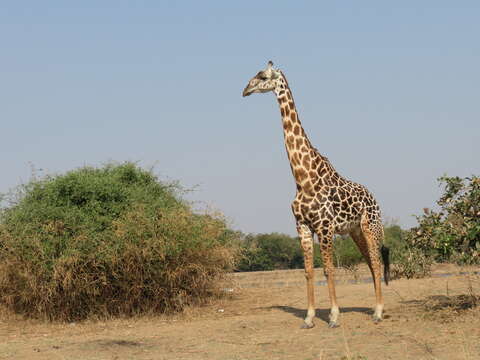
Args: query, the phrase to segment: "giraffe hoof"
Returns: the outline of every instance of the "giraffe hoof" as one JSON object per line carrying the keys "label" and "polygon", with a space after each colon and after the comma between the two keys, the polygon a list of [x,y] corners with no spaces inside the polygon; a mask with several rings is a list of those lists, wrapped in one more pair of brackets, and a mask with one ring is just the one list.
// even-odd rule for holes
{"label": "giraffe hoof", "polygon": [[376,324],[380,323],[382,320],[382,318],[377,316],[373,316],[373,322]]}
{"label": "giraffe hoof", "polygon": [[330,321],[328,325],[329,328],[334,328],[339,327],[339,324],[338,323],[334,321]]}
{"label": "giraffe hoof", "polygon": [[303,329],[309,329],[314,327],[315,326],[313,322],[312,323],[308,323],[304,322],[301,326],[300,328]]}

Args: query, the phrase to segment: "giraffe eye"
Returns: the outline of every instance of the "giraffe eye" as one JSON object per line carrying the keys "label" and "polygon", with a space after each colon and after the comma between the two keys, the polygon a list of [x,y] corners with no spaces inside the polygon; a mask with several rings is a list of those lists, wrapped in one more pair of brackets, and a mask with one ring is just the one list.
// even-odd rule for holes
{"label": "giraffe eye", "polygon": [[261,80],[267,80],[267,76],[262,72],[259,72],[256,77]]}

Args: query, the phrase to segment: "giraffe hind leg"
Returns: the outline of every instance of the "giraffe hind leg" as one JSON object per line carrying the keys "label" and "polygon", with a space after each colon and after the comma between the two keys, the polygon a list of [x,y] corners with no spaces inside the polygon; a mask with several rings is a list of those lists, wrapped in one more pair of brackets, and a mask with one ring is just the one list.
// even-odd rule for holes
{"label": "giraffe hind leg", "polygon": [[357,239],[360,243],[359,247],[362,253],[367,259],[372,274],[376,299],[376,304],[373,316],[373,320],[377,322],[381,321],[383,316],[383,309],[384,305],[381,287],[381,273],[380,250],[380,245],[383,241],[383,232],[381,228],[381,223],[377,222],[373,222],[369,220],[366,214],[363,214],[361,221],[361,235]]}
{"label": "giraffe hind leg", "polygon": [[[370,258],[370,253],[369,253],[367,241],[362,231],[355,231],[350,233],[350,235],[355,242],[361,253],[365,259],[372,275],[372,279],[374,280],[375,278],[375,274],[374,270],[372,266],[372,262]],[[376,322],[380,321],[381,317],[381,315],[379,319],[377,310],[379,310],[378,307],[378,301],[375,310],[377,316],[374,316],[374,321]],[[375,285],[375,280],[374,282],[374,287]]]}
{"label": "giraffe hind leg", "polygon": [[350,232],[350,234],[349,234],[354,241],[365,260],[369,268],[372,275],[372,280],[374,275],[372,266],[369,253],[368,251],[368,247],[366,239],[361,230],[362,229],[358,229],[358,230]]}

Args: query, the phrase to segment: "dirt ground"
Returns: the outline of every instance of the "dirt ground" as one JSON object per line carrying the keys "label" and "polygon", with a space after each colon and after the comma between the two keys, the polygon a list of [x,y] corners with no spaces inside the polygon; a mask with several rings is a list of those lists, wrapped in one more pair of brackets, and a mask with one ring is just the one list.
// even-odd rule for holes
{"label": "dirt ground", "polygon": [[[0,359],[204,359],[234,360],[247,359],[293,359],[297,360],[344,359],[480,359],[480,306],[469,308],[474,295],[480,295],[480,280],[478,275],[458,275],[446,277],[436,277],[414,280],[396,280],[383,287],[385,300],[385,320],[375,325],[371,320],[374,298],[373,285],[366,283],[337,285],[337,295],[341,310],[340,327],[333,329],[327,328],[328,308],[328,295],[326,286],[316,286],[317,319],[314,329],[304,330],[300,329],[306,306],[306,286],[291,286],[277,282],[276,286],[251,286],[242,288],[240,283],[228,291],[228,297],[201,308],[191,308],[183,314],[172,317],[151,317],[65,324],[48,324],[40,321],[24,320],[4,313],[0,319]],[[243,281],[253,284],[259,275],[252,274],[250,278],[243,276]]]}

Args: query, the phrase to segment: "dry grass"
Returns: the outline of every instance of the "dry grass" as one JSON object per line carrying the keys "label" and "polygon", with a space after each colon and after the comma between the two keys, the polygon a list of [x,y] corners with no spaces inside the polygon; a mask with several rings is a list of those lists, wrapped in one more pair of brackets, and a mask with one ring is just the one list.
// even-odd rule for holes
{"label": "dry grass", "polygon": [[421,316],[427,319],[445,322],[446,323],[458,320],[461,315],[467,312],[475,310],[480,304],[480,297],[474,290],[474,288],[478,288],[480,281],[479,277],[474,275],[466,275],[461,278],[466,284],[467,291],[462,294],[451,295],[449,290],[448,281],[446,283],[445,294],[431,295],[419,300],[413,300],[406,302],[414,307],[419,312]]}
{"label": "dry grass", "polygon": [[[427,359],[474,360],[480,357],[480,307],[462,311],[455,322],[445,322],[440,319],[422,316],[427,310],[411,300],[423,300],[435,295],[447,295],[446,284],[448,280],[448,296],[468,294],[468,279],[464,276],[448,277],[393,281],[385,290],[386,317],[382,323],[375,324],[370,320],[371,308],[375,300],[372,284],[338,284],[337,289],[342,313],[341,326],[332,330],[327,327],[329,308],[327,288],[323,286],[316,287],[317,318],[315,327],[307,331],[300,329],[306,310],[305,284],[288,287],[276,287],[245,289],[234,288],[229,300],[224,298],[201,307],[190,307],[180,314],[113,319],[105,321],[85,321],[72,324],[50,323],[34,320],[23,320],[13,315],[10,322],[2,318],[0,322],[0,359],[34,359],[45,360],[66,358],[74,360],[128,358],[143,360],[162,358],[167,359],[204,360],[245,359],[318,360],[322,359],[381,360]],[[478,295],[480,288],[472,278],[473,289]]]}

